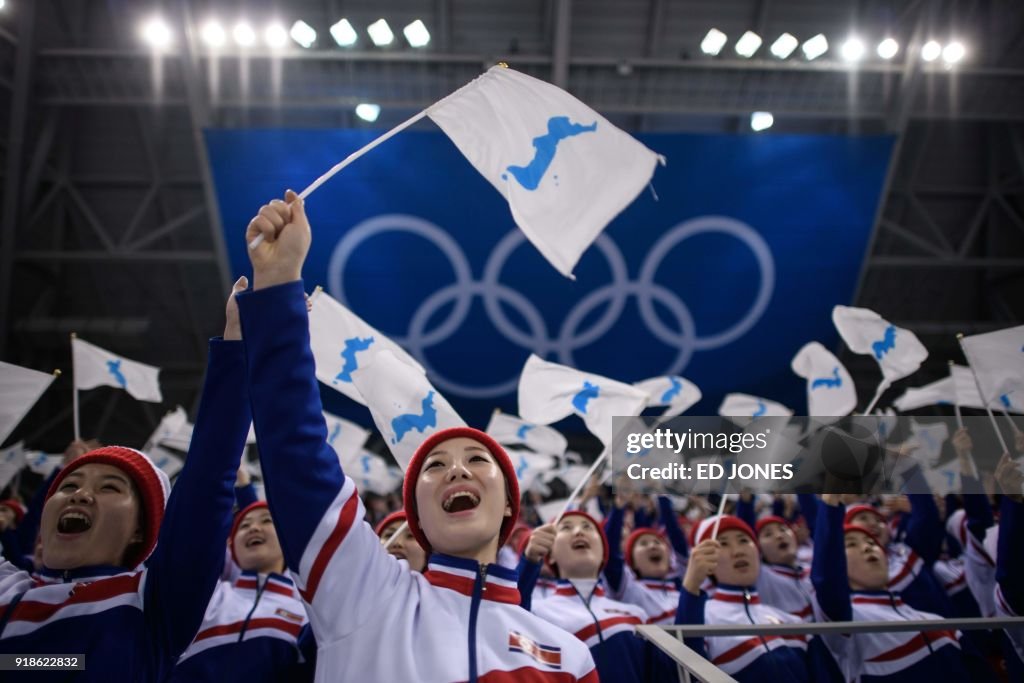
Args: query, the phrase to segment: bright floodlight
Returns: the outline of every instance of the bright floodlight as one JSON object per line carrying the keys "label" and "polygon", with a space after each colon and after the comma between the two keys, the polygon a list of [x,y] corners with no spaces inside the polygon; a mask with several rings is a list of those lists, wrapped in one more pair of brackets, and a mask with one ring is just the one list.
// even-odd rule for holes
{"label": "bright floodlight", "polygon": [[927,42],[921,49],[921,58],[925,61],[929,62],[933,61],[939,57],[942,51],[940,44],[936,41],[932,40]]}
{"label": "bright floodlight", "polygon": [[706,54],[714,56],[719,54],[727,41],[727,35],[717,29],[711,28],[702,41],[700,46],[702,51]]}
{"label": "bright floodlight", "polygon": [[379,47],[389,45],[393,42],[394,34],[385,20],[381,18],[367,27],[367,31],[373,43]]}
{"label": "bright floodlight", "polygon": [[786,59],[795,50],[799,43],[794,36],[787,32],[782,34],[770,47],[770,52],[779,59]]}
{"label": "bright floodlight", "polygon": [[245,22],[239,22],[232,30],[232,37],[239,46],[246,47],[252,46],[255,43],[256,35],[251,25]]}
{"label": "bright floodlight", "polygon": [[169,26],[161,18],[155,17],[146,22],[142,28],[142,35],[145,41],[152,47],[156,49],[163,49],[170,45],[172,37]]}
{"label": "bright floodlight", "polygon": [[888,60],[893,58],[898,52],[899,46],[896,40],[892,38],[887,38],[879,43],[877,50],[879,57]]}
{"label": "bright floodlight", "polygon": [[942,57],[945,62],[951,64],[958,62],[965,56],[965,48],[962,43],[954,41],[946,45],[942,52]]}
{"label": "bright floodlight", "polygon": [[219,22],[215,21],[209,21],[204,24],[200,30],[200,37],[205,44],[212,48],[217,48],[222,47],[226,43],[227,37],[225,30]]}
{"label": "bright floodlight", "polygon": [[292,26],[290,30],[290,36],[297,44],[304,48],[310,48],[316,40],[317,34],[314,28],[302,20],[298,20]]}
{"label": "bright floodlight", "polygon": [[330,27],[330,32],[335,41],[339,46],[346,47],[353,45],[357,41],[358,36],[354,28],[347,19],[343,18]]}
{"label": "bright floodlight", "polygon": [[0,10],[2,10],[5,6],[5,0],[0,0]]}
{"label": "bright floodlight", "polygon": [[269,47],[277,49],[284,47],[288,42],[288,33],[284,27],[279,23],[274,22],[266,27],[264,33],[264,40]]}
{"label": "bright floodlight", "polygon": [[751,116],[750,125],[752,130],[757,131],[762,131],[772,127],[774,120],[773,115],[769,112],[754,112]]}
{"label": "bright floodlight", "polygon": [[422,21],[418,19],[403,28],[403,33],[407,41],[411,47],[417,48],[426,46],[430,40],[430,35],[426,27]]}
{"label": "bright floodlight", "polygon": [[851,37],[846,40],[841,46],[840,51],[842,58],[847,61],[857,61],[863,58],[866,50],[864,43],[859,38]]}
{"label": "bright floodlight", "polygon": [[828,42],[823,34],[818,34],[803,43],[802,48],[805,57],[809,60],[813,60],[827,52],[828,48]]}
{"label": "bright floodlight", "polygon": [[737,42],[735,48],[736,53],[743,57],[748,58],[752,57],[756,52],[762,43],[762,39],[755,33],[751,31],[746,31]]}
{"label": "bright floodlight", "polygon": [[355,107],[355,112],[358,117],[363,120],[371,123],[376,121],[380,112],[380,106],[376,104],[366,103],[360,103]]}

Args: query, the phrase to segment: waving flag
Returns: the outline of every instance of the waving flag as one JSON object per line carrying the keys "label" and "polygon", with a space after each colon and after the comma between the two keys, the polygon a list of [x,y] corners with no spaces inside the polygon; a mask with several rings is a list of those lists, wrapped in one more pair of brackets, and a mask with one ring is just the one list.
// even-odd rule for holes
{"label": "waving flag", "polygon": [[740,393],[730,393],[725,396],[718,410],[719,415],[725,417],[751,418],[772,417],[789,417],[793,415],[793,411],[782,404],[763,398]]}
{"label": "waving flag", "polygon": [[167,475],[169,479],[174,477],[180,472],[184,465],[184,460],[177,455],[156,445],[147,452],[153,463]]}
{"label": "waving flag", "polygon": [[45,478],[50,476],[53,471],[63,466],[63,454],[50,454],[40,451],[25,451],[24,452],[24,464],[33,472],[40,475]]}
{"label": "waving flag", "polygon": [[326,422],[328,434],[327,442],[335,451],[344,469],[348,457],[359,454],[371,433],[357,424],[326,412],[323,413]]}
{"label": "waving flag", "polygon": [[4,441],[16,427],[46,389],[55,380],[55,375],[37,371],[0,361],[0,444]]}
{"label": "waving flag", "polygon": [[648,407],[666,406],[666,410],[662,413],[662,417],[673,417],[681,414],[702,399],[702,393],[696,385],[682,377],[676,376],[662,376],[635,383],[633,386],[648,394]]}
{"label": "waving flag", "polygon": [[389,350],[379,351],[370,363],[353,376],[353,382],[370,410],[377,428],[383,436],[390,451],[404,471],[419,444],[431,434],[444,428],[467,426],[447,401],[417,368],[402,361]]}
{"label": "waving flag", "polygon": [[599,438],[607,448],[612,444],[612,417],[617,416],[636,416],[642,412],[647,403],[647,393],[630,385],[547,361],[531,354],[522,371],[518,388],[519,412],[525,420],[549,425],[575,413],[582,418],[589,431]]}
{"label": "waving flag", "polygon": [[321,291],[313,296],[309,318],[310,341],[315,361],[317,378],[323,383],[362,404],[367,404],[353,383],[354,375],[369,364],[378,352],[387,350],[401,361],[415,368],[422,374],[424,370],[420,364],[394,342],[365,322],[325,292]]}
{"label": "waving flag", "polygon": [[949,426],[944,422],[923,424],[911,419],[911,431],[912,435],[909,441],[918,448],[915,456],[930,466],[934,466],[939,462],[942,452],[942,446],[949,437]]}
{"label": "waving flag", "polygon": [[496,66],[428,109],[426,114],[446,133],[466,158],[508,201],[514,221],[541,253],[560,273],[569,277],[583,252],[612,220],[633,201],[650,180],[660,157],[565,91],[553,85],[501,66]]}
{"label": "waving flag", "polygon": [[26,464],[24,447],[23,442],[19,442],[9,447],[0,451],[0,491],[8,485],[8,484]]}
{"label": "waving flag", "polygon": [[983,409],[985,406],[979,395],[970,369],[964,366],[953,365],[949,376],[923,386],[908,389],[892,403],[897,410],[904,412],[927,406],[938,405],[951,405],[956,404],[962,407]]}
{"label": "waving flag", "polygon": [[807,380],[808,415],[818,418],[833,418],[824,422],[833,422],[840,417],[847,415],[855,409],[857,401],[856,391],[850,374],[834,355],[818,342],[810,342],[800,349],[791,362],[791,367],[794,373]]}
{"label": "waving flag", "polygon": [[358,450],[350,455],[346,455],[342,462],[342,466],[346,474],[354,480],[358,489],[363,492],[370,492],[380,495],[386,495],[401,486],[403,478],[402,471],[396,468],[389,467],[384,459],[374,453],[363,450]]}
{"label": "waving flag", "polygon": [[123,389],[139,401],[163,402],[158,376],[160,368],[122,358],[106,350],[77,338],[72,338],[72,347],[74,374],[74,385],[77,390],[86,390],[101,386],[110,386]]}
{"label": "waving flag", "polygon": [[188,437],[185,441],[185,446],[182,450],[187,450],[191,435],[187,413],[179,404],[174,410],[167,413],[161,420],[157,427],[147,440],[142,450],[149,455],[152,448],[169,439],[174,440],[182,436],[187,432]]}
{"label": "waving flag", "polygon": [[837,305],[833,308],[832,318],[834,324],[847,346],[855,353],[873,356],[880,367],[885,380],[889,383],[907,376],[916,371],[927,357],[928,352],[915,335],[908,330],[896,327],[871,310]]}
{"label": "waving flag", "polygon": [[1013,392],[1024,393],[1024,325],[988,333],[962,337],[961,342],[963,350],[971,367],[976,374],[983,400],[995,407],[1012,402],[1010,396]]}
{"label": "waving flag", "polygon": [[514,416],[495,411],[485,431],[501,444],[506,445],[512,445],[523,444],[536,453],[549,455],[560,456],[564,454],[568,446],[566,438],[556,430],[548,426],[532,424]]}
{"label": "waving flag", "polygon": [[510,450],[508,453],[514,467],[521,491],[533,489],[544,483],[544,478],[548,473],[553,471],[556,465],[554,456],[528,452],[520,450]]}
{"label": "waving flag", "polygon": [[958,365],[950,365],[950,375],[953,381],[954,396],[953,401],[962,407],[967,407],[981,409],[985,409],[985,404],[978,392],[978,386],[969,367]]}

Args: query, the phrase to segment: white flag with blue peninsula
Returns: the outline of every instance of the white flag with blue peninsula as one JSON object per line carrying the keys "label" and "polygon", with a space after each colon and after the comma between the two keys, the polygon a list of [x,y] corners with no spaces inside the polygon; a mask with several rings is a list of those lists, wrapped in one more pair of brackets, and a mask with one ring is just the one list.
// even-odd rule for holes
{"label": "white flag with blue peninsula", "polygon": [[1024,403],[1024,378],[1024,326],[1017,326],[988,333],[966,336],[961,339],[962,348],[969,364],[976,374],[982,398],[994,408],[1013,409],[1017,405]]}
{"label": "white flag with blue peninsula", "polygon": [[515,222],[544,257],[562,274],[570,278],[579,258],[600,233],[648,184],[659,161],[665,160],[567,92],[551,84],[498,65],[426,110],[427,115],[443,130],[475,168],[507,199]]}
{"label": "white flag with blue peninsula", "polygon": [[[790,417],[794,414],[791,409],[780,403],[761,397],[740,393],[729,393],[724,398],[718,410],[719,416],[734,418],[750,418],[755,419],[765,417]],[[749,420],[740,420],[739,424],[743,425],[747,424]]]}
{"label": "white flag with blue peninsula", "polygon": [[342,466],[347,476],[352,478],[361,493],[368,492],[383,495],[394,491],[402,485],[402,471],[393,467],[389,467],[384,459],[370,451],[360,450],[345,456],[342,461]]}
{"label": "white flag with blue peninsula", "polygon": [[364,405],[368,405],[353,382],[353,377],[379,353],[386,350],[422,374],[424,370],[420,364],[397,344],[364,321],[325,292],[319,291],[311,295],[311,306],[309,314],[309,327],[311,348],[315,359],[316,375],[320,382]]}
{"label": "white flag with blue peninsula", "polygon": [[521,491],[526,491],[543,486],[545,476],[554,471],[557,465],[556,458],[550,455],[529,452],[522,450],[509,449],[508,454],[515,470]]}
{"label": "white flag with blue peninsula", "polygon": [[323,413],[327,427],[327,442],[335,451],[344,467],[347,458],[360,452],[369,437],[370,432],[359,425],[353,422],[324,411]]}
{"label": "white flag with blue peninsula", "polygon": [[386,445],[404,472],[419,444],[436,431],[452,427],[463,427],[467,425],[449,403],[430,383],[425,374],[401,360],[388,350],[382,350],[352,378],[371,413],[378,430],[384,438]]}
{"label": "white flag with blue peninsula", "polygon": [[818,418],[820,423],[831,423],[855,410],[857,400],[856,391],[850,374],[834,355],[818,342],[810,342],[800,349],[791,362],[791,368],[795,374],[807,380],[807,393],[808,415]]}
{"label": "white flag with blue peninsula", "polygon": [[836,328],[846,344],[855,353],[872,356],[879,365],[887,384],[916,372],[928,355],[927,349],[911,331],[895,326],[870,309],[836,305],[833,310],[832,318]]}
{"label": "white flag with blue peninsula", "polygon": [[138,400],[152,402],[163,402],[158,376],[160,368],[127,359],[78,338],[72,338],[72,344],[74,384],[77,390],[86,390],[101,386],[109,386],[126,390],[129,394]]}
{"label": "white flag with blue peninsula", "polygon": [[582,418],[588,430],[600,439],[606,448],[611,446],[614,416],[638,416],[647,405],[647,393],[631,385],[548,361],[531,353],[522,371],[518,388],[519,413],[526,421],[549,425],[575,413]]}
{"label": "white flag with blue peninsula", "polygon": [[55,378],[55,374],[45,373],[0,361],[0,444],[4,441],[16,427]]}
{"label": "white flag with blue peninsula", "polygon": [[680,415],[701,400],[702,394],[696,385],[680,376],[661,376],[635,383],[632,385],[648,394],[648,407],[666,406],[666,410],[662,413],[662,417],[672,417]]}
{"label": "white flag with blue peninsula", "polygon": [[568,446],[566,438],[556,430],[548,426],[530,423],[515,416],[495,411],[485,431],[499,443],[503,445],[516,445],[521,444],[537,453],[559,456],[564,454]]}

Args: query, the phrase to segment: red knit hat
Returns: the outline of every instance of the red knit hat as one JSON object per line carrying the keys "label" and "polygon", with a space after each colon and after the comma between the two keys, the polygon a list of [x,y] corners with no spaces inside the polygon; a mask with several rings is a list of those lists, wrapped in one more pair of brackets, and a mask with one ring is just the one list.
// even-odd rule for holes
{"label": "red knit hat", "polygon": [[118,468],[130,477],[141,497],[141,507],[143,514],[143,539],[137,550],[126,554],[124,561],[126,566],[134,568],[141,564],[152,552],[156,544],[170,489],[170,483],[167,475],[152,462],[144,453],[130,448],[118,446],[106,446],[91,451],[77,458],[58,472],[46,495],[46,501],[57,492],[63,479],[72,472],[83,466],[91,464],[105,464]]}
{"label": "red knit hat", "polygon": [[236,513],[228,538],[229,546],[231,555],[236,565],[239,564],[234,545],[234,538],[245,516],[255,510],[262,508],[268,508],[268,504],[263,501],[257,501],[250,504]]}
{"label": "red knit hat", "polygon": [[887,555],[886,547],[882,544],[876,535],[865,527],[860,525],[848,524],[844,524],[843,529],[844,534],[852,532],[858,532],[867,536],[873,540],[878,547],[882,550],[883,554]]}
{"label": "red knit hat", "polygon": [[14,514],[16,524],[20,524],[26,513],[26,509],[20,501],[13,499],[4,499],[0,501],[0,507],[8,507]]}
{"label": "red knit hat", "polygon": [[[733,530],[739,531],[749,536],[756,545],[757,543],[757,538],[754,532],[745,521],[733,515],[722,515],[718,530],[718,536],[726,531]],[[691,544],[694,546],[709,538],[714,530],[715,520],[719,516],[715,515],[703,519],[694,529]]]}
{"label": "red knit hat", "polygon": [[399,510],[389,514],[385,517],[375,526],[374,531],[379,538],[385,530],[393,523],[397,521],[403,522],[407,520],[407,517],[404,510]]}
{"label": "red knit hat", "polygon": [[625,546],[625,557],[627,565],[636,572],[636,569],[633,558],[633,551],[635,543],[639,540],[641,536],[647,535],[651,535],[655,536],[668,545],[663,533],[656,529],[649,527],[641,527],[635,529],[627,538]]}
{"label": "red knit hat", "polygon": [[866,512],[874,514],[881,520],[883,524],[888,523],[882,512],[872,505],[862,504],[856,504],[847,508],[844,517],[844,525],[848,525],[853,523],[852,520],[857,515]]}
{"label": "red knit hat", "polygon": [[420,471],[426,458],[438,444],[456,438],[467,438],[476,441],[485,447],[492,455],[503,473],[512,514],[505,518],[500,529],[498,541],[499,547],[505,543],[518,519],[520,507],[520,491],[514,466],[504,448],[490,436],[479,430],[468,427],[455,427],[437,431],[422,442],[415,452],[406,470],[403,486],[403,503],[410,529],[414,537],[427,552],[431,552],[431,546],[420,526],[415,490]]}
{"label": "red knit hat", "polygon": [[755,531],[759,538],[759,536],[763,528],[768,525],[774,523],[782,525],[784,527],[792,529],[790,523],[782,517],[775,515],[767,515],[757,520],[755,527]]}
{"label": "red knit hat", "polygon": [[[570,510],[563,514],[561,519],[572,516],[579,516],[589,521],[597,530],[602,543],[603,555],[601,563],[598,569],[598,573],[607,565],[609,558],[609,543],[603,527],[600,523],[587,513],[581,510]],[[550,554],[545,558],[545,562],[552,570],[556,576],[559,575],[556,564],[550,560]]]}

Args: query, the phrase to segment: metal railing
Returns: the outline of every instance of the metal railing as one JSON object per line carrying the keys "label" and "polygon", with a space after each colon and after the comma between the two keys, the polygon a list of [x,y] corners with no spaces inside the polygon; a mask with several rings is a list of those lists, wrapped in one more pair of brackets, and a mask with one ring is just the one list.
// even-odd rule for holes
{"label": "metal railing", "polygon": [[663,651],[678,664],[681,680],[690,683],[695,679],[704,683],[736,683],[736,679],[731,677],[697,652],[684,644],[682,638],[745,635],[823,635],[839,633],[846,634],[870,632],[887,632],[951,630],[967,630],[1017,628],[1024,629],[1024,617],[1011,618],[967,618],[961,619],[841,622],[777,624],[672,625],[668,626],[646,625],[637,627],[637,633]]}

